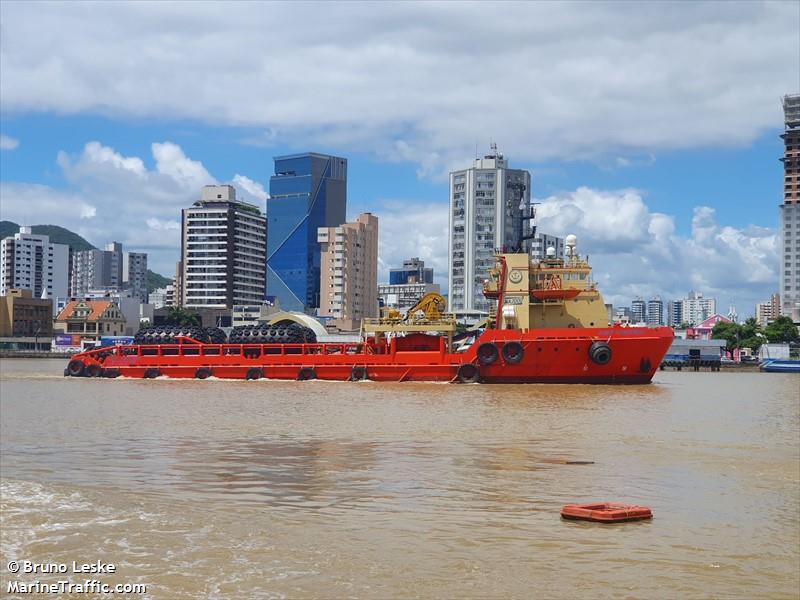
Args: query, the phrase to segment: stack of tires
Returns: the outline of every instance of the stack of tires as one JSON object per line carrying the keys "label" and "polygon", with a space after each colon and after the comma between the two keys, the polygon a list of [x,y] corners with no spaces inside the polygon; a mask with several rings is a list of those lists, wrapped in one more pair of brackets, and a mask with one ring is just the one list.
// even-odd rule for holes
{"label": "stack of tires", "polygon": [[215,327],[210,327],[205,329],[208,336],[209,342],[207,343],[216,344],[224,344],[228,342],[228,338],[226,334],[222,329]]}
{"label": "stack of tires", "polygon": [[202,343],[209,343],[210,339],[210,335],[205,328],[193,326],[157,326],[140,329],[134,337],[134,344],[171,344],[178,343],[178,337],[188,337]]}
{"label": "stack of tires", "polygon": [[229,343],[240,344],[291,344],[316,343],[316,336],[312,329],[295,323],[285,325],[267,325],[263,324],[240,326],[234,327],[229,337]]}

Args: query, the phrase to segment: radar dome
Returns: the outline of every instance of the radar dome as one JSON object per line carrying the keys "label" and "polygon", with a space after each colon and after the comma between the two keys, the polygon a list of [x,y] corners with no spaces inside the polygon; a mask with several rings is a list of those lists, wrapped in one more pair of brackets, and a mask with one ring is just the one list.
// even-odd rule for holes
{"label": "radar dome", "polygon": [[565,241],[565,245],[573,247],[577,245],[577,238],[574,234],[570,234],[566,236]]}
{"label": "radar dome", "polygon": [[556,254],[556,252],[555,248],[551,246],[546,249],[546,256],[549,258],[554,258]]}

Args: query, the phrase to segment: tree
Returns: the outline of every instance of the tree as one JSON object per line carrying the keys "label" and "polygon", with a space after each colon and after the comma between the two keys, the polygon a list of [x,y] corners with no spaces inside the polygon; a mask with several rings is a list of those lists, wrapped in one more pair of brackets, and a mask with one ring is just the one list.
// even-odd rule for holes
{"label": "tree", "polygon": [[753,337],[757,337],[756,334],[762,332],[761,328],[755,318],[751,317],[746,320],[741,326],[740,337],[743,339],[748,339]]}
{"label": "tree", "polygon": [[168,307],[167,314],[165,321],[165,325],[192,326],[201,326],[201,321],[200,316],[196,313],[191,312],[181,307],[172,306]]}
{"label": "tree", "polygon": [[738,343],[740,348],[751,348],[755,352],[757,352],[762,344],[764,343],[765,339],[764,337],[754,336],[742,340]]}
{"label": "tree", "polygon": [[790,317],[786,316],[780,316],[767,326],[764,332],[769,342],[778,343],[790,343],[800,341],[800,335],[797,328]]}
{"label": "tree", "polygon": [[712,339],[722,339],[726,340],[726,351],[730,353],[736,348],[738,347],[741,337],[742,329],[740,325],[736,323],[720,321],[715,324],[712,330]]}

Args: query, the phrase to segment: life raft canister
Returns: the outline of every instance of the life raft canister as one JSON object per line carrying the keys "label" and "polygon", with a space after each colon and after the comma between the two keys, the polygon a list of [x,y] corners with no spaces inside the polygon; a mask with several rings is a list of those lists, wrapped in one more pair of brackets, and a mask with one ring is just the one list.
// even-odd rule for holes
{"label": "life raft canister", "polygon": [[573,520],[584,520],[603,523],[614,523],[650,519],[653,517],[651,509],[647,507],[614,503],[595,503],[597,504],[567,505],[562,507],[561,514],[562,518]]}

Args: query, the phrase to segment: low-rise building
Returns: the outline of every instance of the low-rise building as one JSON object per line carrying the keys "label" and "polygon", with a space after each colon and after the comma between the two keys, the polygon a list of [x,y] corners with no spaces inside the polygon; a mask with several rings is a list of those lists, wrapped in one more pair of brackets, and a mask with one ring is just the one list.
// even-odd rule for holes
{"label": "low-rise building", "polygon": [[158,288],[149,294],[149,303],[153,305],[154,309],[162,308],[168,305],[168,298],[174,295],[174,288],[171,284],[162,288]]}
{"label": "low-rise building", "polygon": [[79,336],[83,340],[98,341],[101,336],[125,335],[126,320],[118,305],[112,300],[89,300],[81,299],[70,301],[56,317],[53,329],[56,334]]}
{"label": "low-rise building", "polygon": [[5,296],[0,297],[0,337],[40,337],[46,340],[46,344],[49,346],[53,331],[52,322],[52,299],[34,298],[31,289],[10,289]]}
{"label": "low-rise building", "polygon": [[714,314],[696,326],[691,328],[687,329],[686,337],[690,339],[707,340],[712,340],[712,332],[715,325],[721,322],[726,323],[730,323],[733,321],[722,315],[718,314]]}
{"label": "low-rise building", "polygon": [[408,284],[380,284],[378,287],[378,297],[383,307],[395,308],[401,311],[407,310],[416,304],[425,294],[433,292],[440,293],[440,285],[431,283],[410,283]]}

